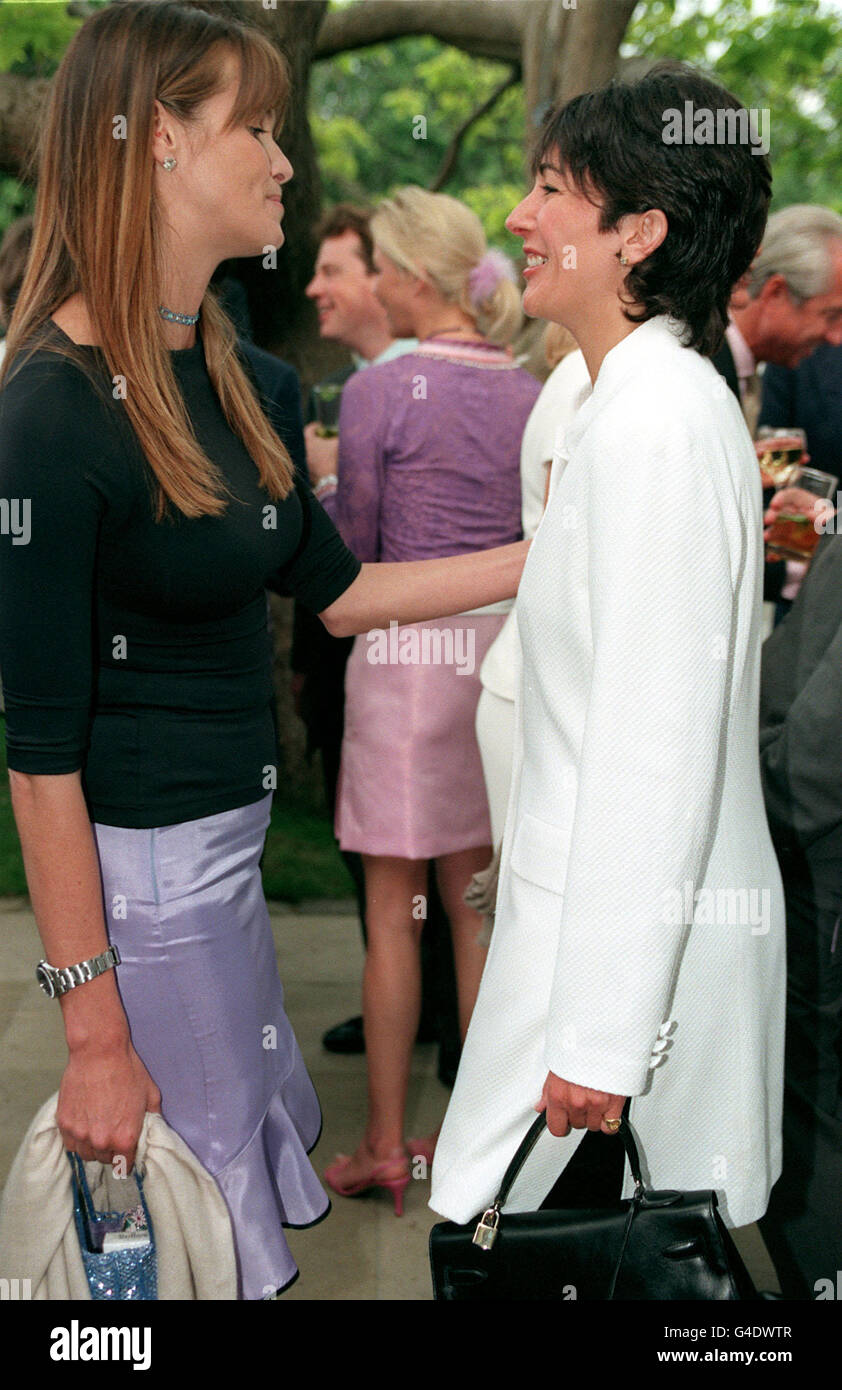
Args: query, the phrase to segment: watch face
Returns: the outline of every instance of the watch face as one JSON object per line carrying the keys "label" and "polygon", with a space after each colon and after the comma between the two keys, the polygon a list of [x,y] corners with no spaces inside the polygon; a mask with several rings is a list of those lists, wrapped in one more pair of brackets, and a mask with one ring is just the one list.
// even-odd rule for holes
{"label": "watch face", "polygon": [[36,968],[36,977],[39,985],[49,998],[56,997],[55,985],[50,973],[45,969],[44,965],[40,964]]}

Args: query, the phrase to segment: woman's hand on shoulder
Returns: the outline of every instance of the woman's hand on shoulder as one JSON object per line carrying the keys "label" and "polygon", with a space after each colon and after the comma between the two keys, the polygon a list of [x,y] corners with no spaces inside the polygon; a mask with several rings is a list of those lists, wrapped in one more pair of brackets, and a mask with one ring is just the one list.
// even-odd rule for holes
{"label": "woman's hand on shoulder", "polygon": [[541,1100],[535,1108],[539,1113],[546,1110],[547,1126],[550,1132],[557,1137],[563,1137],[570,1133],[571,1128],[581,1128],[608,1133],[615,1132],[606,1127],[605,1121],[621,1118],[626,1097],[582,1087],[568,1082],[549,1072],[543,1088]]}

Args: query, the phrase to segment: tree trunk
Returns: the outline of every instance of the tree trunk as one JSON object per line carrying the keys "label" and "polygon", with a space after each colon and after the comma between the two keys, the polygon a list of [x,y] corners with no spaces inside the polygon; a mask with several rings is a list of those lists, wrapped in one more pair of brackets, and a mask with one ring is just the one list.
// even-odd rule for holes
{"label": "tree trunk", "polygon": [[292,90],[284,133],[284,151],[293,166],[294,176],[284,190],[284,244],[277,253],[275,266],[264,267],[263,257],[241,259],[230,263],[247,290],[255,341],[293,364],[304,379],[313,380],[331,367],[338,357],[336,346],[326,347],[319,338],[316,312],[303,292],[312,275],[316,246],[313,231],[321,212],[321,183],[309,120],[309,74],[318,33],[327,10],[328,0],[280,0],[274,8],[243,0],[188,0],[194,8],[226,12],[263,30],[288,58],[292,78]]}
{"label": "tree trunk", "polygon": [[548,108],[608,82],[617,70],[619,46],[630,21],[637,0],[578,0],[572,9],[569,0],[532,0],[528,7],[522,42],[522,55],[527,151]]}

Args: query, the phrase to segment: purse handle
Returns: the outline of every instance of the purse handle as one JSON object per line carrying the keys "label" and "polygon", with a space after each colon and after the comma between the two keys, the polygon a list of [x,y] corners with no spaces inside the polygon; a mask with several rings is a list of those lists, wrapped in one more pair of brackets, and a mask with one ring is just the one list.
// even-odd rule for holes
{"label": "purse handle", "polygon": [[[88,1229],[88,1240],[92,1238],[92,1228],[98,1216],[94,1204],[87,1179],[84,1163],[76,1151],[66,1151],[79,1196],[82,1215]],[[152,1227],[143,1186],[142,1173],[134,1166],[131,1175],[136,1183],[141,1204],[143,1208],[151,1238],[152,1238]]]}
{"label": "purse handle", "polygon": [[[501,1208],[507,1199],[511,1188],[522,1167],[546,1126],[546,1112],[541,1112],[529,1128],[506,1170],[496,1197],[480,1218],[475,1230],[472,1243],[487,1251],[492,1249],[497,1237],[500,1222]],[[612,1274],[607,1299],[613,1299],[627,1247],[633,1221],[647,1195],[641,1174],[639,1156],[632,1130],[623,1117],[617,1132],[622,1140],[635,1184],[635,1189],[626,1214],[619,1251]]]}
{"label": "purse handle", "polygon": [[[492,1206],[498,1209],[503,1206],[522,1167],[538,1140],[546,1126],[546,1112],[541,1112],[530,1127],[507,1168]],[[645,1192],[640,1166],[639,1154],[633,1134],[625,1118],[622,1118],[617,1134],[622,1140],[635,1184],[635,1197],[642,1197]]]}

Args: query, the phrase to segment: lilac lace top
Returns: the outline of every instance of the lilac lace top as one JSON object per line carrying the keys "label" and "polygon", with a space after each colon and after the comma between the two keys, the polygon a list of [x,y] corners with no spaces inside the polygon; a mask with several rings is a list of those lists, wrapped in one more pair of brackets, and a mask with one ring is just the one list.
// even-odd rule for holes
{"label": "lilac lace top", "polygon": [[354,374],[343,388],[339,426],[338,489],[323,502],[349,548],[363,562],[429,559],[495,547],[521,539],[520,445],[525,424],[540,390],[540,383],[502,350],[482,342],[447,342],[441,339],[424,342],[414,351]]}

